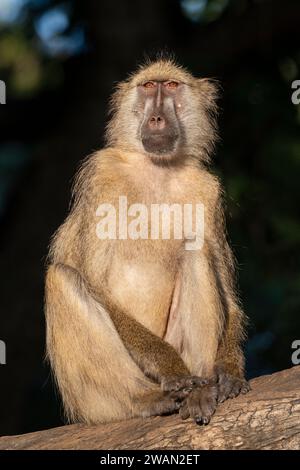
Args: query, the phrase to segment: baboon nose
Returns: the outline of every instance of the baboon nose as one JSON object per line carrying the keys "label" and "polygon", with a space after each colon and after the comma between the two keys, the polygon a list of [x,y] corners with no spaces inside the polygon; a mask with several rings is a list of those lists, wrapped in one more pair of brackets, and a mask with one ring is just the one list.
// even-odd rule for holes
{"label": "baboon nose", "polygon": [[160,115],[153,115],[149,120],[148,124],[150,129],[153,130],[161,130],[165,128],[166,124],[166,122],[164,118]]}

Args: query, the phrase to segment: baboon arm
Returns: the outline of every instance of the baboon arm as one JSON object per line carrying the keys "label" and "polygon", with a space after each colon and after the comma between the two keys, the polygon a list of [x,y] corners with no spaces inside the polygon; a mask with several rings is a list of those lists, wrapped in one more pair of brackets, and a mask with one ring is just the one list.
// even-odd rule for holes
{"label": "baboon arm", "polygon": [[217,201],[215,212],[215,217],[214,228],[211,246],[210,245],[212,264],[215,274],[216,280],[224,314],[223,325],[223,331],[220,340],[217,356],[217,367],[221,368],[230,374],[242,377],[244,376],[244,356],[242,351],[241,344],[244,338],[244,326],[246,317],[239,304],[239,300],[236,294],[235,263],[232,251],[227,241],[222,200],[221,195]]}
{"label": "baboon arm", "polygon": [[243,337],[243,321],[244,317],[235,294],[234,271],[234,265],[232,253],[226,240],[225,228],[221,197],[217,197],[217,203],[213,204],[208,212],[204,244],[200,250],[185,251],[182,259],[179,302],[177,310],[177,315],[173,322],[177,322],[171,331],[167,332],[166,340],[174,345],[178,344],[178,337],[177,332],[180,328],[183,334],[182,345],[182,357],[193,374],[200,375],[212,375],[216,366],[221,367],[236,376],[243,376],[244,360],[240,345]]}
{"label": "baboon arm", "polygon": [[[218,273],[218,281],[220,293],[220,297],[222,301],[224,313],[224,325],[218,349],[216,365],[223,370],[233,375],[240,377],[244,377],[244,355],[241,346],[244,336],[244,331],[245,315],[242,310],[236,297],[234,284],[233,259],[231,250],[226,242],[223,251],[218,252],[219,260],[217,265]],[[220,257],[220,252],[224,255]]]}
{"label": "baboon arm", "polygon": [[229,320],[225,331],[224,336],[221,340],[218,350],[216,364],[216,369],[221,370],[235,376],[242,378],[244,377],[244,355],[242,351],[241,345],[241,341],[238,339],[240,334],[240,330],[241,326],[236,323],[239,322],[238,316],[237,318],[232,311]]}
{"label": "baboon arm", "polygon": [[182,359],[172,346],[157,336],[137,321],[117,308],[108,295],[98,291],[94,292],[78,272],[65,266],[65,270],[74,272],[73,276],[82,287],[84,291],[89,292],[90,297],[100,308],[104,308],[108,313],[116,329],[123,344],[135,362],[143,372],[147,376],[153,379],[159,383],[164,379],[170,379],[176,377],[190,376],[190,372]]}
{"label": "baboon arm", "polygon": [[[173,412],[179,408],[179,401],[187,394],[183,391],[173,394],[164,393],[157,384],[147,378],[125,346],[104,304],[93,296],[89,287],[77,270],[64,264],[57,263],[49,266],[46,281],[47,354],[52,366],[64,403],[68,418],[72,421],[81,421],[91,423],[105,422],[137,416],[148,416]],[[131,329],[130,319],[122,315],[122,319],[113,311],[113,316],[121,331],[123,327]],[[142,333],[136,324],[131,333],[143,335],[144,347],[148,347],[147,330]],[[181,371],[173,368],[172,373],[186,372],[183,364]],[[140,359],[137,348],[133,348],[134,354]],[[155,336],[150,339],[155,342]],[[157,361],[160,367],[159,355]],[[168,374],[169,370],[163,371]]]}
{"label": "baboon arm", "polygon": [[189,376],[190,372],[181,357],[171,345],[154,334],[149,330],[134,319],[121,311],[113,305],[111,301],[104,301],[106,307],[109,312],[116,329],[119,334],[122,341],[128,351],[134,360],[146,375],[160,383],[164,379]]}
{"label": "baboon arm", "polygon": [[231,250],[225,240],[215,254],[216,264],[215,269],[217,282],[219,289],[219,294],[223,307],[223,329],[219,343],[214,370],[214,374],[218,381],[218,402],[224,402],[228,397],[232,398],[236,396],[240,393],[247,393],[251,388],[245,379],[244,372],[244,355],[241,346],[244,328],[244,315],[239,305],[235,292],[233,263]]}
{"label": "baboon arm", "polygon": [[81,275],[73,268],[64,264],[58,263],[49,266],[46,278],[46,296],[47,356],[50,362],[63,399],[67,416],[72,421],[81,421],[91,423],[103,422],[126,418],[137,414],[134,405],[138,396],[144,393],[153,391],[155,384],[145,377],[126,349],[119,336],[108,313],[102,305],[91,296]]}

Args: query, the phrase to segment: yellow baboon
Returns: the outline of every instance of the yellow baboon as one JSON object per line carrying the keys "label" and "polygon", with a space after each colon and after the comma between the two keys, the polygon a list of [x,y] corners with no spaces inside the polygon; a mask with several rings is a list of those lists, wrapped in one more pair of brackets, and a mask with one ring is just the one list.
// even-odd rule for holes
{"label": "yellow baboon", "polygon": [[[106,422],[134,417],[179,412],[183,418],[191,417],[198,423],[208,423],[218,403],[250,390],[244,378],[244,360],[240,345],[243,335],[243,315],[235,294],[232,253],[226,241],[222,205],[222,191],[218,179],[208,171],[207,165],[216,140],[216,87],[212,81],[196,78],[170,60],[159,60],[142,67],[126,81],[118,85],[112,99],[112,117],[107,128],[107,146],[84,161],[74,186],[74,200],[70,214],[54,236],[51,247],[46,282],[47,351],[69,420],[91,423]],[[115,208],[118,221],[120,196],[126,196],[129,205],[142,204],[150,210],[153,204],[204,205],[204,246],[195,250],[185,250],[185,239],[110,237],[100,239],[96,229],[99,218],[98,205],[107,204]]]}

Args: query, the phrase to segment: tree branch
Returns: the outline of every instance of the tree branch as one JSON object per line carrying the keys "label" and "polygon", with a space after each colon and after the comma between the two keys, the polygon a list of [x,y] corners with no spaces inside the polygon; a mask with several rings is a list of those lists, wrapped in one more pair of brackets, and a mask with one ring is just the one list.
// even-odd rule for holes
{"label": "tree branch", "polygon": [[79,424],[59,427],[49,430],[17,436],[5,437],[0,438],[0,449],[102,449],[111,450],[115,449],[146,450],[152,449],[171,450],[238,449],[300,449],[300,366],[271,375],[260,377],[251,381],[252,390],[248,394],[226,402],[219,407],[210,424],[205,427],[195,425],[191,420],[183,421],[177,416],[159,417],[144,419],[138,419],[95,426],[88,426]]}

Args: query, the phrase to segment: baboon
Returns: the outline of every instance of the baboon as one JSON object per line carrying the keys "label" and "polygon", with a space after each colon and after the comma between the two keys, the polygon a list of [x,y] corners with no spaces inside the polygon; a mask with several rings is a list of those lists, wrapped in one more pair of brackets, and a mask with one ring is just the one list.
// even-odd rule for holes
{"label": "baboon", "polygon": [[[244,316],[236,294],[233,257],[226,238],[220,181],[209,170],[209,162],[216,140],[217,87],[212,80],[195,78],[172,60],[160,59],[140,67],[137,72],[118,85],[111,102],[111,118],[107,127],[105,148],[93,154],[83,163],[74,184],[72,209],[52,240],[46,278],[47,352],[69,420],[90,423],[100,423],[140,416],[144,417],[179,412],[183,419],[190,417],[198,423],[207,424],[214,412],[218,403],[248,391],[250,387],[244,377],[244,358],[241,348],[244,332]],[[185,250],[184,239],[110,237],[99,239],[96,232],[98,204],[106,203],[118,209],[119,195],[126,196],[129,204],[141,203],[150,208],[151,204],[204,204],[205,225],[203,245],[200,250]]]}

